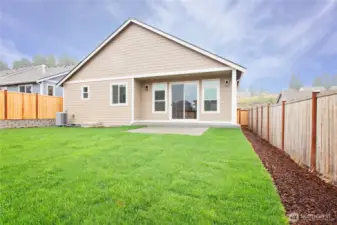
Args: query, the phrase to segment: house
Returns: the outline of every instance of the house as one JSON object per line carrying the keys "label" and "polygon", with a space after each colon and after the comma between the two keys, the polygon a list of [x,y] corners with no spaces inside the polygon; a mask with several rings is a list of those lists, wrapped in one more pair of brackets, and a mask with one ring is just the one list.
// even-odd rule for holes
{"label": "house", "polygon": [[196,124],[237,125],[237,88],[241,78],[246,69],[242,66],[193,45],[137,20],[130,19],[123,24],[63,78],[57,85],[64,86],[64,109],[67,113],[69,124],[90,124],[101,123],[105,126],[110,126],[136,124],[182,124],[191,123]]}
{"label": "house", "polygon": [[[325,92],[326,90],[326,88],[321,86],[315,86],[311,87],[303,87],[298,90],[288,89],[290,90],[285,90],[281,91],[277,98],[276,102],[277,104],[282,102],[283,101],[294,101],[309,98],[311,98],[313,92]],[[336,86],[332,86],[328,89],[331,90],[336,90],[337,87]]]}
{"label": "house", "polygon": [[49,68],[44,65],[39,66],[31,67],[4,71],[0,73],[0,90],[6,90],[14,92],[31,93],[38,93],[43,95],[58,96],[63,96],[63,87],[57,87],[56,83],[65,76],[70,71],[72,67],[68,66],[53,67]]}

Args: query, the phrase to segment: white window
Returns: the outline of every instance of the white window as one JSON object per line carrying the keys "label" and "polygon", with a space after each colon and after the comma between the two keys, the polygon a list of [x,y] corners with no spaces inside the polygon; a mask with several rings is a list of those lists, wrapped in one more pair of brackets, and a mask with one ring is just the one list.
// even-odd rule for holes
{"label": "white window", "polygon": [[86,100],[89,99],[89,86],[82,86],[81,89],[81,98],[82,100]]}
{"label": "white window", "polygon": [[18,87],[18,91],[22,93],[32,93],[32,85],[19,85]]}
{"label": "white window", "polygon": [[123,83],[124,84],[118,84],[114,83],[116,84],[111,84],[110,91],[110,104],[113,105],[127,105],[127,84]]}
{"label": "white window", "polygon": [[220,112],[219,106],[220,98],[220,80],[203,80],[202,83],[202,87],[203,107],[203,112],[213,112],[217,113]]}
{"label": "white window", "polygon": [[153,112],[161,112],[165,113],[166,111],[166,97],[167,87],[166,83],[155,83],[153,84],[152,93],[152,106]]}
{"label": "white window", "polygon": [[53,85],[47,85],[47,95],[50,96],[54,96],[55,94],[55,86]]}

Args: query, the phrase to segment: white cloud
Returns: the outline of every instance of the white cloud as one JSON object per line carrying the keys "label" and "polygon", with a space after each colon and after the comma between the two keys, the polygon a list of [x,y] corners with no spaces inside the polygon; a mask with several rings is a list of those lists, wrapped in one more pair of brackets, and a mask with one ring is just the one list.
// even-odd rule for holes
{"label": "white cloud", "polygon": [[24,57],[30,59],[31,57],[25,54],[18,50],[16,46],[13,41],[0,38],[0,60],[1,60],[5,62],[10,66],[11,66],[12,62],[16,60],[20,59]]}
{"label": "white cloud", "polygon": [[308,52],[328,33],[333,20],[336,7],[336,1],[330,0],[323,1],[310,5],[303,3],[303,8],[296,9],[291,1],[280,1],[272,2],[267,0],[239,1],[231,1],[175,0],[167,0],[161,1],[147,0],[152,11],[146,19],[147,22],[163,30],[181,38],[246,66],[248,71],[244,81],[248,84],[264,77],[283,76],[290,76],[297,60]]}
{"label": "white cloud", "polygon": [[319,53],[322,55],[333,55],[337,54],[337,32],[335,32],[327,41],[323,47],[320,51]]}

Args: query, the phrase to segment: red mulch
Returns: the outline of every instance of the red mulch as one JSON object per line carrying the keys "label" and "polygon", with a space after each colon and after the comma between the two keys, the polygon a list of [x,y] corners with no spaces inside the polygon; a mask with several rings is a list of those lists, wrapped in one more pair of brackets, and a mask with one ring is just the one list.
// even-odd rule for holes
{"label": "red mulch", "polygon": [[[293,224],[337,224],[337,187],[326,183],[318,177],[308,171],[308,169],[301,167],[297,164],[287,155],[281,150],[274,147],[247,129],[242,129],[247,138],[251,143],[255,151],[260,158],[265,167],[271,175],[277,188],[283,204],[286,210],[287,215],[291,214],[294,219]],[[298,222],[296,218],[299,218]]]}

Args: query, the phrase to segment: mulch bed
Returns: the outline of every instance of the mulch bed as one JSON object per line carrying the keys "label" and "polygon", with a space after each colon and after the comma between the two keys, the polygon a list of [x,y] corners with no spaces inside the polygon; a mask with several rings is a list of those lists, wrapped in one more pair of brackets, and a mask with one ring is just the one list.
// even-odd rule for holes
{"label": "mulch bed", "polygon": [[255,151],[260,158],[265,167],[271,175],[277,188],[283,204],[286,210],[286,215],[290,216],[290,221],[294,224],[337,224],[337,187],[326,183],[314,174],[309,172],[307,168],[302,168],[297,164],[286,154],[281,150],[274,147],[247,129],[242,129],[247,138],[251,143]]}

